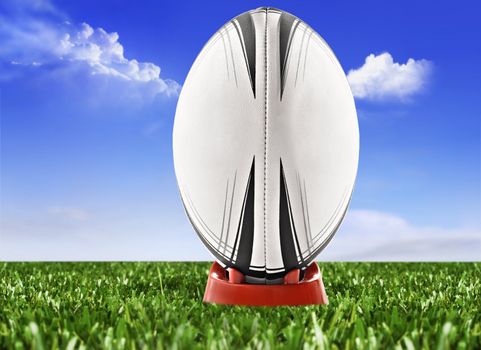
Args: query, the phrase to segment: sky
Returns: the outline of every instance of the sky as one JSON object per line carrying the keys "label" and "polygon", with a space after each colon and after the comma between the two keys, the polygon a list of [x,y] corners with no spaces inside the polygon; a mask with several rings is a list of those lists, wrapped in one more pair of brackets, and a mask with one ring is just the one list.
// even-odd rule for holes
{"label": "sky", "polygon": [[361,139],[359,170],[350,208],[336,236],[320,255],[319,260],[418,261],[481,260],[481,42],[480,5],[475,2],[404,1],[398,4],[381,1],[358,2],[280,1],[135,1],[91,1],[5,0],[0,5],[0,260],[213,260],[192,229],[183,209],[176,183],[172,157],[172,130],[177,98],[190,67],[205,43],[223,24],[244,11],[261,6],[277,7],[296,15],[313,27],[331,46],[346,73],[356,101]]}

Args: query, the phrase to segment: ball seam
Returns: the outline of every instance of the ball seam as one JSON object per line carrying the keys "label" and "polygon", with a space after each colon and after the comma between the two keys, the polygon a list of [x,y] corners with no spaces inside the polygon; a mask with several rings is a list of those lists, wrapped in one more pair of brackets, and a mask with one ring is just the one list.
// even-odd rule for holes
{"label": "ball seam", "polygon": [[268,32],[268,8],[265,11],[265,33],[264,42],[264,66],[265,70],[264,81],[265,85],[264,86],[264,164],[263,175],[264,179],[263,188],[263,213],[264,245],[264,264],[266,270],[267,268],[267,243],[266,245],[267,237],[267,171],[267,154],[268,112],[268,73],[267,56],[268,40],[267,36]]}

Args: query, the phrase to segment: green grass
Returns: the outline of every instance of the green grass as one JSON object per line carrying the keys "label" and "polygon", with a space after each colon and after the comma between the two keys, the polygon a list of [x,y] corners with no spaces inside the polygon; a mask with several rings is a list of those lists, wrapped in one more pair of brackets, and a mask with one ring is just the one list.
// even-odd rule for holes
{"label": "green grass", "polygon": [[321,268],[330,302],[329,306],[266,308],[253,308],[206,305],[201,302],[209,266],[207,263],[0,263],[0,348],[70,349],[81,348],[131,349],[135,348],[210,349],[271,348],[296,349],[355,349],[370,348],[481,349],[481,263],[322,263]]}

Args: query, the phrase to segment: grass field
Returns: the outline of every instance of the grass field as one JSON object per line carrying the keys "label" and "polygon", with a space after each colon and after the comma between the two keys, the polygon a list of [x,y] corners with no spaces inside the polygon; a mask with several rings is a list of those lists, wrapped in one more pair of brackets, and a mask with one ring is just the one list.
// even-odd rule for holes
{"label": "grass field", "polygon": [[208,349],[272,348],[295,349],[355,349],[370,348],[481,349],[481,263],[322,263],[321,267],[330,302],[328,306],[268,308],[249,308],[206,305],[201,302],[209,266],[207,263],[0,263],[0,348],[68,349],[81,348],[130,349],[137,348]]}

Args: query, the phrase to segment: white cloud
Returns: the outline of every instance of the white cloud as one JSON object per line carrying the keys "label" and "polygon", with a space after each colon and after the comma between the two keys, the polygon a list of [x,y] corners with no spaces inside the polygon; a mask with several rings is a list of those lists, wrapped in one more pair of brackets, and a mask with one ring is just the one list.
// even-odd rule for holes
{"label": "white cloud", "polygon": [[51,7],[49,2],[39,1],[27,2],[23,1],[19,6],[26,6],[30,11],[16,11],[7,16],[0,16],[0,37],[2,37],[2,46],[0,50],[0,60],[11,64],[5,67],[5,72],[0,72],[0,77],[4,80],[15,77],[9,70],[15,69],[29,68],[25,74],[33,73],[32,69],[59,70],[76,74],[80,72],[88,78],[101,77],[104,84],[105,79],[109,79],[109,89],[115,84],[119,86],[126,85],[122,91],[131,90],[136,98],[140,95],[145,95],[150,99],[160,94],[169,96],[178,94],[180,86],[175,80],[160,78],[161,68],[152,62],[143,62],[136,59],[125,58],[124,47],[120,42],[118,32],[108,32],[102,28],[94,28],[86,23],[74,25],[59,16],[45,15],[38,10],[39,5],[43,9]]}
{"label": "white cloud", "polygon": [[73,207],[59,206],[53,206],[46,209],[48,213],[53,215],[57,218],[65,220],[84,221],[89,220],[90,216],[88,212],[82,209]]}
{"label": "white cloud", "polygon": [[58,43],[57,47],[52,48],[57,54],[58,59],[81,62],[85,62],[90,68],[93,75],[98,74],[110,76],[118,78],[122,80],[148,83],[150,82],[156,84],[157,92],[169,95],[177,94],[179,89],[179,84],[171,80],[164,80],[160,78],[160,67],[150,62],[139,62],[135,59],[127,59],[124,55],[124,48],[119,42],[119,35],[115,32],[109,33],[101,28],[94,29],[86,23],[82,23],[80,27],[71,33],[64,33]]}
{"label": "white cloud", "polygon": [[[213,260],[211,256],[199,240],[178,206],[167,218],[161,218],[141,211],[135,215],[117,208],[115,214],[96,210],[93,214],[78,207],[62,206],[48,207],[48,215],[43,211],[0,215],[0,260],[166,260],[179,261]],[[481,261],[481,229],[431,227],[412,224],[398,215],[379,211],[352,209],[348,213],[340,230],[318,258],[324,261]]]}
{"label": "white cloud", "polygon": [[405,100],[425,87],[427,80],[432,69],[432,63],[426,59],[416,60],[409,58],[405,64],[395,63],[390,53],[386,52],[379,55],[371,54],[367,56],[363,65],[359,68],[350,70],[347,75],[353,94],[356,98],[363,99],[377,100],[384,99],[396,99]]}
{"label": "white cloud", "polygon": [[340,230],[329,245],[321,254],[319,259],[326,260],[411,261],[457,261],[461,260],[472,261],[481,261],[481,230],[464,228],[445,228],[413,225],[398,215],[379,211],[367,210],[350,210]]}
{"label": "white cloud", "polygon": [[102,209],[89,207],[89,212],[77,206],[53,206],[43,210],[37,207],[0,213],[0,261],[94,261],[153,261],[157,260],[168,261],[196,261],[213,259],[196,235],[185,216],[179,203],[175,203],[176,209],[163,218],[146,210],[133,210],[124,205]]}
{"label": "white cloud", "polygon": [[65,16],[62,12],[58,10],[50,0],[3,0],[0,6],[2,10],[11,15],[15,15],[16,17],[23,14],[28,14],[33,12],[38,13],[57,16]]}

